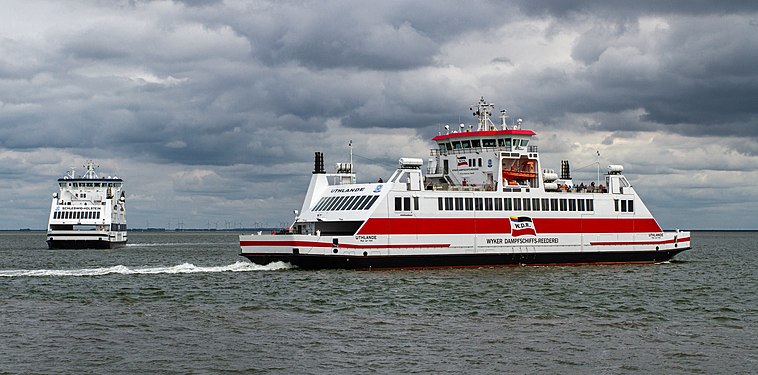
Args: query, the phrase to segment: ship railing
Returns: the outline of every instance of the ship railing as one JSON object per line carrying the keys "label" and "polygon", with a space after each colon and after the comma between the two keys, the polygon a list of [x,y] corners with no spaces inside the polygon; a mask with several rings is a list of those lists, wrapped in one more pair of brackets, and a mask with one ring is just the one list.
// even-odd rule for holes
{"label": "ship railing", "polygon": [[443,185],[432,185],[432,189],[435,191],[462,191],[460,192],[467,191],[495,191],[495,186],[491,184],[486,184],[484,185],[468,185],[464,186],[460,185],[447,186]]}

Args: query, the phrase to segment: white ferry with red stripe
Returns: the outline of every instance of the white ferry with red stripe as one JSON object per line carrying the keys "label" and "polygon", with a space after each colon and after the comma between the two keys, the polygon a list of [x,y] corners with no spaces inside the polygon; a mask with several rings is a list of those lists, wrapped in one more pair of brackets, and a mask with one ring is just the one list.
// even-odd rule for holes
{"label": "white ferry with red stripe", "polygon": [[256,263],[287,262],[304,269],[340,268],[359,269],[601,264],[666,262],[680,252],[691,248],[690,232],[663,231],[625,176],[621,165],[609,165],[602,179],[586,184],[574,185],[568,161],[562,161],[560,173],[542,168],[537,145],[532,144],[533,131],[524,129],[521,119],[509,125],[506,112],[501,110],[501,123],[496,125],[491,119],[494,105],[482,99],[472,108],[478,125],[447,131],[433,138],[436,143],[426,166],[426,173],[422,173],[423,159],[401,157],[398,168],[386,182],[356,183],[352,163],[337,163],[336,173],[325,173],[323,154],[316,152],[314,170],[302,207],[291,226],[285,230],[240,236],[241,255]]}
{"label": "white ferry with red stripe", "polygon": [[104,249],[122,247],[127,243],[127,237],[124,183],[122,179],[116,176],[99,177],[95,170],[95,165],[90,159],[85,166],[86,171],[82,176],[77,176],[73,168],[66,176],[58,179],[59,192],[53,194],[49,216],[47,232],[47,244],[50,249],[74,249],[97,248]]}

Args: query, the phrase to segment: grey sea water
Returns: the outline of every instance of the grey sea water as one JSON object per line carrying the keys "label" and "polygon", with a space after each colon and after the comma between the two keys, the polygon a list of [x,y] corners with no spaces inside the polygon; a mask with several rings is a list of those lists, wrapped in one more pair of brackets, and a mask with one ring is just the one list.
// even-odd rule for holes
{"label": "grey sea water", "polygon": [[648,265],[373,271],[301,271],[282,264],[260,267],[238,256],[237,233],[130,233],[128,247],[116,250],[46,250],[44,232],[4,232],[0,238],[0,373],[279,373],[318,374],[329,373],[459,373],[706,374],[758,373],[758,297],[758,232],[693,232],[694,249],[679,255],[671,263]]}

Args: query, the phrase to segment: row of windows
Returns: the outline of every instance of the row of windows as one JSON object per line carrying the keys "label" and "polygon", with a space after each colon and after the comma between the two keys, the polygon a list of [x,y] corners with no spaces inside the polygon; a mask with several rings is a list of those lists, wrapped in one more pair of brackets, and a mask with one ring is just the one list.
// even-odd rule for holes
{"label": "row of windows", "polygon": [[439,144],[440,149],[443,153],[447,150],[464,149],[485,147],[486,148],[502,147],[509,148],[513,145],[513,147],[526,147],[529,141],[530,140],[524,139],[497,138],[499,139],[479,139],[455,141]]}
{"label": "row of windows", "polygon": [[100,219],[100,211],[55,211],[53,218],[56,219]]}
{"label": "row of windows", "polygon": [[60,182],[59,185],[61,187],[79,188],[86,187],[121,187],[122,183],[89,182],[85,183],[83,182],[79,183],[75,182]]}
{"label": "row of windows", "polygon": [[[395,211],[404,211],[419,210],[419,198],[414,196],[412,201],[410,197],[395,197]],[[413,207],[411,207],[411,202],[413,203]]]}
{"label": "row of windows", "polygon": [[438,197],[438,210],[443,211],[542,211],[594,211],[594,199],[556,198],[488,198]]}
{"label": "row of windows", "polygon": [[634,209],[633,200],[623,200],[615,199],[614,201],[614,205],[615,211],[626,212],[634,212]]}
{"label": "row of windows", "polygon": [[378,198],[378,195],[374,195],[370,196],[333,196],[321,198],[312,211],[330,211],[353,210],[364,210],[369,209]]}

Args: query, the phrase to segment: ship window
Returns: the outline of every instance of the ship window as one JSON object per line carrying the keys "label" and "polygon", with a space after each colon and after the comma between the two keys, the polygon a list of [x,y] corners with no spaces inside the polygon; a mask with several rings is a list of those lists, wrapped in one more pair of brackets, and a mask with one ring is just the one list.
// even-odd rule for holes
{"label": "ship window", "polygon": [[506,149],[506,150],[510,149],[512,144],[512,140],[509,138],[505,138],[507,139],[504,139],[505,144],[504,145]]}
{"label": "ship window", "polygon": [[335,209],[339,204],[343,197],[334,197],[333,201],[326,209],[327,211],[331,211]]}
{"label": "ship window", "polygon": [[349,210],[354,210],[363,202],[364,198],[366,198],[369,196],[356,196],[353,200],[351,205],[346,209]]}
{"label": "ship window", "polygon": [[460,198],[456,197],[454,201],[455,203],[455,210],[458,211],[462,211],[463,209],[463,198]]}
{"label": "ship window", "polygon": [[496,147],[496,140],[494,139],[483,139],[482,142],[482,146],[485,147]]}
{"label": "ship window", "polygon": [[65,183],[59,183],[60,188],[61,187],[64,187],[65,185]]}
{"label": "ship window", "polygon": [[550,210],[553,211],[558,211],[558,199],[556,198],[551,198],[550,201]]}
{"label": "ship window", "polygon": [[518,148],[520,144],[520,139],[513,139],[513,146],[514,148]]}
{"label": "ship window", "polygon": [[402,209],[402,197],[395,197],[395,208],[394,206],[395,211],[401,211]]}
{"label": "ship window", "polygon": [[591,199],[586,199],[586,203],[587,211],[594,211],[594,201]]}
{"label": "ship window", "polygon": [[578,211],[585,211],[585,200],[583,199],[578,199],[577,201]]}
{"label": "ship window", "polygon": [[510,198],[504,198],[504,210],[509,211],[513,210],[512,201],[512,199]]}
{"label": "ship window", "polygon": [[100,219],[100,213],[99,210],[96,214],[96,219]]}
{"label": "ship window", "polygon": [[363,204],[360,209],[362,210],[369,209],[379,197],[378,195],[373,195],[375,196],[371,196],[371,197],[367,202]]}
{"label": "ship window", "polygon": [[531,209],[530,199],[528,198],[523,198],[523,207],[524,211],[530,211]]}
{"label": "ship window", "polygon": [[620,201],[621,205],[621,212],[627,212],[627,200],[622,200]]}
{"label": "ship window", "polygon": [[351,205],[353,200],[356,197],[348,196],[340,206],[338,209],[339,210],[345,210]]}
{"label": "ship window", "polygon": [[532,206],[534,211],[539,211],[540,209],[540,199],[538,198],[533,198],[532,201]]}
{"label": "ship window", "polygon": [[482,211],[483,209],[483,198],[475,198],[474,202],[476,211]]}
{"label": "ship window", "polygon": [[516,211],[520,211],[521,209],[521,199],[517,198],[514,198],[513,201],[514,205],[513,209]]}
{"label": "ship window", "polygon": [[445,198],[445,210],[450,211],[454,209],[453,203],[453,199],[452,197],[449,197]]}
{"label": "ship window", "polygon": [[614,209],[615,211],[619,211],[619,201],[618,199],[614,199]]}
{"label": "ship window", "polygon": [[465,141],[461,141],[462,146],[465,150],[467,148],[471,148],[471,142],[468,140],[463,140]]}
{"label": "ship window", "polygon": [[633,205],[634,200],[633,202],[633,200],[629,200],[628,202],[628,206],[627,207],[629,212],[634,212]]}
{"label": "ship window", "polygon": [[547,198],[543,198],[541,199],[542,211],[548,211],[550,210],[549,203],[549,199]]}
{"label": "ship window", "polygon": [[411,197],[404,197],[403,200],[403,207],[405,211],[411,211]]}
{"label": "ship window", "polygon": [[468,166],[471,167],[475,167],[476,165],[476,160],[474,159],[468,159],[467,162],[468,162]]}
{"label": "ship window", "polygon": [[357,196],[348,196],[343,203],[338,209],[339,210],[347,210],[350,205],[352,205],[353,202],[356,197]]}
{"label": "ship window", "polygon": [[414,210],[419,210],[419,197],[413,197],[414,206]]}
{"label": "ship window", "polygon": [[522,140],[521,141],[521,145],[522,147],[526,147],[529,141],[528,139],[524,139]]}
{"label": "ship window", "polygon": [[320,211],[322,207],[328,199],[328,197],[322,197],[317,203],[312,210],[315,211]]}
{"label": "ship window", "polygon": [[344,203],[348,198],[347,196],[341,196],[343,197],[339,197],[336,203],[336,204],[330,209],[335,211],[340,210]]}
{"label": "ship window", "polygon": [[439,211],[443,211],[444,207],[444,199],[442,197],[438,197],[438,209]]}
{"label": "ship window", "polygon": [[503,209],[502,199],[500,198],[494,198],[494,209],[497,211],[502,211]]}
{"label": "ship window", "polygon": [[481,147],[481,143],[480,140],[473,140],[471,141],[472,147],[476,148],[480,148]]}
{"label": "ship window", "polygon": [[349,204],[344,208],[347,210],[353,210],[360,204],[363,197],[364,196],[355,196],[350,199]]}
{"label": "ship window", "polygon": [[493,198],[485,198],[484,202],[485,208],[485,210],[490,211],[494,210],[493,209]]}
{"label": "ship window", "polygon": [[461,149],[462,147],[461,148],[461,143],[458,141],[454,141],[453,143],[452,141],[453,148],[456,149]]}
{"label": "ship window", "polygon": [[339,204],[340,197],[331,197],[331,199],[326,207],[324,207],[324,211],[330,211],[334,209],[334,206],[336,206],[338,202]]}
{"label": "ship window", "polygon": [[481,167],[482,167],[482,158],[478,158],[478,166]]}
{"label": "ship window", "polygon": [[569,211],[576,211],[576,200],[574,199],[569,199],[568,204],[569,202]]}
{"label": "ship window", "polygon": [[560,206],[560,211],[567,211],[567,199],[561,199],[559,200]]}
{"label": "ship window", "polygon": [[439,145],[439,149],[441,153],[445,153],[446,151],[446,144],[442,143],[440,144]]}
{"label": "ship window", "polygon": [[347,202],[345,203],[344,210],[351,210],[355,209],[353,207],[357,206],[363,196],[357,195],[356,196],[348,198]]}
{"label": "ship window", "polygon": [[322,211],[327,211],[331,209],[331,208],[336,202],[338,198],[333,196],[326,199],[328,199],[327,201],[322,208]]}
{"label": "ship window", "polygon": [[473,210],[473,198],[465,198],[465,209],[466,211],[470,211]]}
{"label": "ship window", "polygon": [[332,197],[324,197],[323,200],[323,202],[317,206],[317,210],[320,211],[325,211],[334,198]]}

